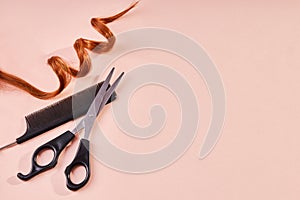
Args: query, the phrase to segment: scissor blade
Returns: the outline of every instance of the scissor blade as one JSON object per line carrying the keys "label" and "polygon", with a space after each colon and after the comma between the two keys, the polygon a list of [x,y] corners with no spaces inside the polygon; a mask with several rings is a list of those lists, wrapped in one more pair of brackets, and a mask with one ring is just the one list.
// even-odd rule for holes
{"label": "scissor blade", "polygon": [[101,87],[95,98],[93,103],[90,105],[92,105],[89,109],[87,113],[87,115],[92,116],[93,114],[96,118],[98,113],[98,108],[101,103],[102,101],[103,103],[103,98],[104,98],[107,92],[107,89],[112,76],[115,68],[112,68],[112,69],[106,79],[103,83],[103,88]]}
{"label": "scissor blade", "polygon": [[107,89],[109,90],[107,90],[105,95],[98,109],[97,116],[100,112],[104,107],[106,103],[109,99],[112,94],[115,90],[122,78],[124,74],[124,72],[122,72],[116,80],[112,85],[112,86]]}
{"label": "scissor blade", "polygon": [[[102,97],[102,101],[94,101],[93,104],[95,104],[90,106],[93,106],[96,111],[97,109],[97,113],[96,115],[91,117],[88,114],[90,113],[87,113],[86,120],[84,124],[85,124],[85,131],[84,138],[87,139],[88,139],[91,132],[92,126],[93,128],[94,121],[95,121],[97,116],[103,108],[106,103],[107,102],[109,98],[115,90],[124,74],[124,72],[122,72],[118,78],[116,80],[106,92]],[[95,114],[93,113],[92,113],[90,114]],[[97,95],[98,97],[98,94]]]}
{"label": "scissor blade", "polygon": [[95,109],[99,107],[94,105],[102,104],[101,103],[105,95],[111,78],[114,71],[114,68],[112,68],[112,69],[101,86],[93,101],[88,110],[86,115],[78,124],[72,131],[74,134],[78,132],[83,129],[86,125],[87,121],[91,121],[93,119],[91,118],[96,118],[98,113],[97,112],[98,109]]}

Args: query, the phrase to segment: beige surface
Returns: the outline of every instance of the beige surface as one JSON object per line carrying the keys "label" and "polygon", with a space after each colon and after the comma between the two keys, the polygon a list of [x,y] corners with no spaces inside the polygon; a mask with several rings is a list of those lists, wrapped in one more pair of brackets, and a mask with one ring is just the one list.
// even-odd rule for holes
{"label": "beige surface", "polygon": [[[125,17],[109,25],[115,34],[135,28],[154,26],[176,30],[192,38],[202,45],[219,68],[227,94],[226,119],[221,138],[212,153],[204,160],[198,160],[199,149],[208,126],[210,114],[210,105],[208,93],[200,76],[193,76],[193,68],[184,67],[164,53],[156,52],[155,62],[166,62],[187,77],[198,98],[202,117],[197,138],[182,158],[169,167],[154,173],[138,175],[122,173],[111,169],[94,160],[92,162],[93,169],[91,182],[81,191],[75,193],[66,190],[63,172],[67,164],[72,160],[76,145],[72,146],[62,158],[56,168],[25,183],[16,179],[17,171],[28,172],[31,155],[34,149],[54,136],[71,127],[72,123],[67,124],[31,141],[0,153],[0,194],[3,199],[129,199],[197,199],[222,200],[243,199],[300,199],[300,144],[299,129],[300,111],[299,78],[300,32],[299,1],[175,1],[143,0],[137,8]],[[89,24],[89,18],[96,16],[106,16],[125,8],[131,1],[72,1],[72,4],[66,1],[26,1],[5,1],[1,2],[0,13],[0,64],[1,68],[20,76],[47,91],[56,88],[56,80],[50,69],[46,64],[46,58],[54,52],[60,52],[65,48],[70,48],[77,37],[99,39],[98,35]],[[72,84],[62,95],[50,101],[40,101],[22,92],[8,88],[0,88],[0,119],[1,123],[0,144],[8,143],[23,133],[25,129],[24,115],[72,93]],[[122,148],[137,152],[150,151],[163,145],[174,136],[178,119],[178,105],[172,96],[162,90],[149,87],[137,93],[132,101],[140,102],[148,95],[147,102],[158,102],[157,98],[151,97],[156,92],[160,93],[161,104],[165,104],[169,116],[165,131],[160,135],[147,141],[138,141],[113,131],[107,134],[113,142]],[[143,52],[138,52],[116,62],[123,63],[125,71],[147,60],[143,60]],[[147,124],[147,117],[143,114],[152,103],[145,103],[146,108],[130,106],[133,119],[139,124]],[[109,108],[103,115],[101,123],[105,132],[113,130],[110,125],[113,121]],[[71,51],[65,54],[69,60],[76,60]]]}

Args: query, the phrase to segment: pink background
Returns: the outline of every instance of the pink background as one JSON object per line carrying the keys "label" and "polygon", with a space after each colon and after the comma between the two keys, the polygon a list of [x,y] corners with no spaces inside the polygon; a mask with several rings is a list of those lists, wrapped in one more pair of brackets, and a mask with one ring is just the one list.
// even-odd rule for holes
{"label": "pink background", "polygon": [[[226,119],[221,138],[212,153],[204,160],[198,160],[199,150],[205,133],[209,125],[210,107],[209,95],[200,76],[194,76],[194,71],[164,53],[156,52],[157,56],[144,58],[142,52],[129,55],[124,61],[124,71],[145,61],[166,62],[188,79],[199,101],[202,119],[196,139],[185,155],[171,166],[157,172],[139,175],[127,174],[113,170],[92,159],[92,179],[86,187],[77,192],[71,192],[66,189],[63,171],[72,159],[77,145],[73,145],[62,157],[56,168],[27,182],[21,182],[16,177],[17,172],[29,172],[32,151],[38,146],[71,127],[74,123],[69,123],[26,143],[4,151],[0,153],[0,194],[2,199],[117,199],[188,199],[192,200],[205,199],[215,200],[220,199],[300,199],[300,138],[299,134],[300,106],[299,83],[300,27],[299,2],[290,0],[286,1],[190,1],[177,1],[143,0],[136,8],[123,18],[109,25],[115,34],[133,29],[152,26],[173,29],[192,38],[203,46],[218,67],[226,89],[227,105]],[[109,16],[128,6],[132,1],[101,0],[71,1],[28,1],[2,0],[0,8],[0,68],[21,77],[38,87],[48,91],[56,89],[58,83],[50,68],[46,64],[46,59],[53,54],[63,56],[76,64],[76,57],[71,47],[76,38],[83,37],[99,40],[99,35],[89,24],[90,18],[96,16]],[[173,96],[151,87],[138,92],[132,101],[139,102],[147,99],[144,105],[130,106],[130,111],[135,122],[142,125],[148,123],[145,113],[152,103],[159,102],[167,107],[168,119],[165,129],[159,136],[147,141],[134,140],[116,132],[109,132],[113,120],[109,108],[102,116],[101,124],[111,141],[122,148],[136,152],[151,151],[165,144],[174,136],[178,119],[179,109]],[[23,134],[25,127],[24,116],[57,100],[72,94],[74,82],[59,96],[48,101],[38,100],[23,92],[10,87],[0,85],[0,119],[1,123],[0,144],[6,144]],[[154,97],[158,92],[161,99]]]}

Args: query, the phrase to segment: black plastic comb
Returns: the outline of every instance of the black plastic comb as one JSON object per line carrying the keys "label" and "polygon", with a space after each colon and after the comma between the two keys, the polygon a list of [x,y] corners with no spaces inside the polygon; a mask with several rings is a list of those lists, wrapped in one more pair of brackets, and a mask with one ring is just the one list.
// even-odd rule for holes
{"label": "black plastic comb", "polygon": [[[86,113],[94,98],[101,86],[103,82],[101,82],[73,95],[68,97],[53,104],[43,109],[37,111],[25,117],[27,128],[26,132],[20,137],[16,139],[16,141],[1,148],[0,149],[1,150],[17,144],[20,144],[33,138],[41,134],[61,125],[67,122],[75,119],[82,116]],[[116,99],[116,93],[113,93],[110,98],[107,104],[111,102]]]}

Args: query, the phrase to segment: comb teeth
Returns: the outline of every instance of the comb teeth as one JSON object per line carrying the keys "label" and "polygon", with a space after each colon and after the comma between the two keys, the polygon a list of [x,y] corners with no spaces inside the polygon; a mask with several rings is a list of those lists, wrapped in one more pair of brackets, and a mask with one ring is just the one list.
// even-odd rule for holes
{"label": "comb teeth", "polygon": [[[53,104],[26,116],[27,129],[25,134],[17,139],[17,143],[19,144],[54,128],[74,119],[78,118],[86,113],[95,96],[100,88],[103,82],[101,82],[82,91],[66,98]],[[116,93],[112,94],[108,103],[116,99]]]}
{"label": "comb teeth", "polygon": [[72,119],[73,118],[72,107],[72,97],[69,97],[61,101],[57,102],[53,104],[26,116],[25,118],[27,123],[27,128],[30,129],[38,129],[43,126],[47,126],[47,124],[58,124],[56,123],[61,124]]}

